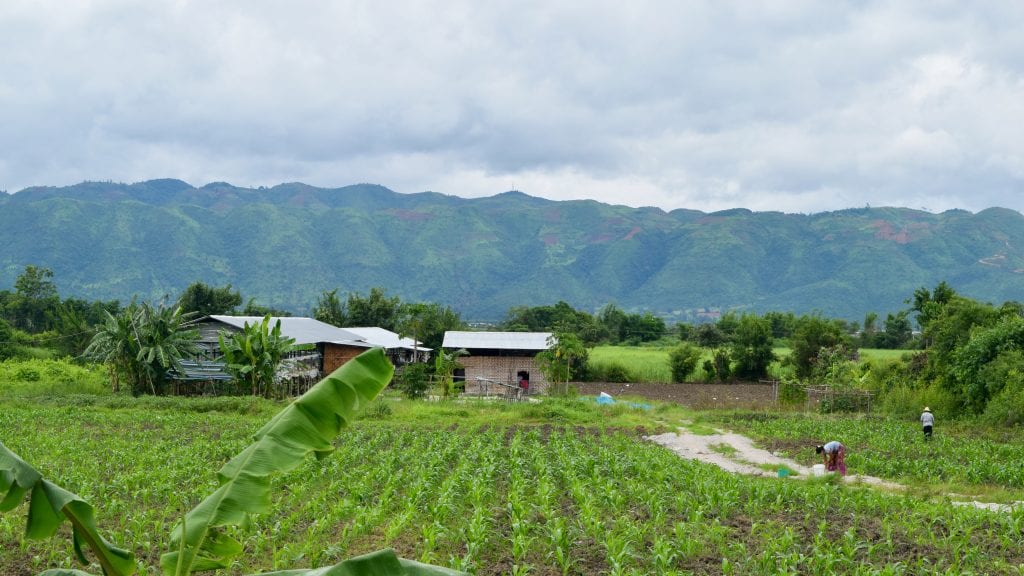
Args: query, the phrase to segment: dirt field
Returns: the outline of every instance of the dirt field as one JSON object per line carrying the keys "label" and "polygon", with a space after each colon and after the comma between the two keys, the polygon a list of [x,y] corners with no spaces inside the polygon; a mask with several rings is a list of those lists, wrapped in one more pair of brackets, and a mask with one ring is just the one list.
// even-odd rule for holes
{"label": "dirt field", "polygon": [[694,408],[760,408],[774,405],[773,390],[771,384],[714,384],[692,383],[683,384],[605,383],[590,383],[578,382],[572,384],[582,395],[596,395],[603,391],[614,397],[630,396],[677,403]]}

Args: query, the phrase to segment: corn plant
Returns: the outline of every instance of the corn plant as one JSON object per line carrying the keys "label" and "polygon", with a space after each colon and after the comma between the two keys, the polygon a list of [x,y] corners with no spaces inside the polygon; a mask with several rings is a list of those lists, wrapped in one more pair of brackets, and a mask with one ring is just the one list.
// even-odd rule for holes
{"label": "corn plant", "polygon": [[[160,563],[165,576],[185,576],[194,572],[226,568],[243,552],[243,544],[228,534],[228,529],[243,525],[251,515],[271,512],[271,476],[297,468],[310,454],[322,459],[334,450],[332,442],[361,406],[368,404],[390,380],[394,370],[381,349],[374,349],[365,353],[336,370],[275,416],[255,434],[254,442],[219,469],[217,489],[186,514],[170,536],[171,550],[161,556]],[[100,535],[95,523],[93,507],[81,498],[49,481],[0,443],[0,511],[9,511],[31,493],[26,537],[39,539],[51,537],[65,518],[71,523],[74,553],[83,564],[89,563],[84,548],[90,549],[106,576],[130,576],[136,569],[133,554],[116,546]],[[346,560],[336,565],[330,573],[385,573],[418,575],[459,574],[453,571],[398,558],[392,550],[387,549]],[[326,574],[323,569],[266,573],[291,576]],[[86,573],[76,570],[48,570],[46,576],[78,576]]]}

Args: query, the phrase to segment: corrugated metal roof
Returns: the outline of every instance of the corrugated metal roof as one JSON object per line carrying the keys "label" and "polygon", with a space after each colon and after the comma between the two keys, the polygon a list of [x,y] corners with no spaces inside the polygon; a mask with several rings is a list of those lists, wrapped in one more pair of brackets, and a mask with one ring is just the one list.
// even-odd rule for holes
{"label": "corrugated metal roof", "polygon": [[416,346],[413,338],[402,337],[398,334],[382,328],[376,327],[345,327],[346,331],[354,333],[367,342],[373,343],[373,345],[383,347],[387,349],[398,348],[402,348],[411,350],[415,347],[418,351],[429,351],[432,349],[421,346]]}
{"label": "corrugated metal roof", "polygon": [[[281,320],[281,331],[283,335],[295,339],[295,344],[313,344],[321,342],[331,342],[348,343],[352,341],[363,341],[358,335],[341,328],[307,317],[271,317],[271,328],[277,320]],[[252,324],[261,322],[264,317],[254,316],[239,316],[211,315],[210,318],[237,328],[242,329],[246,323]]]}
{"label": "corrugated metal roof", "polygon": [[[297,344],[311,344],[326,342],[367,348],[380,347],[387,349],[402,348],[413,350],[413,340],[382,328],[374,327],[341,328],[307,317],[271,317],[271,328],[277,320],[281,320],[281,334],[295,339]],[[240,316],[212,315],[207,317],[242,330],[246,323],[253,324],[262,321],[263,317],[253,316]],[[421,351],[427,351],[431,349],[420,346],[416,348]]]}
{"label": "corrugated metal roof", "polygon": [[549,348],[548,339],[552,337],[552,333],[548,332],[487,332],[447,331],[444,336],[443,347],[449,349],[456,349],[460,348],[473,349],[530,350],[545,350]]}

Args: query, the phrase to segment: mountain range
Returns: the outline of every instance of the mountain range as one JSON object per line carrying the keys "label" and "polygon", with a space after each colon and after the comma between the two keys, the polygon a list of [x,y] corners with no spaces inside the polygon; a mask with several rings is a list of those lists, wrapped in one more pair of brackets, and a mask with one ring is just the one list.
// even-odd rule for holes
{"label": "mountain range", "polygon": [[591,312],[610,302],[628,311],[650,311],[667,319],[692,321],[725,310],[817,312],[858,321],[869,310],[883,314],[903,309],[917,287],[932,287],[943,279],[959,292],[982,301],[1024,300],[1024,217],[1016,211],[994,207],[977,213],[953,210],[937,214],[904,208],[869,207],[812,214],[794,214],[736,209],[710,213],[608,205],[594,201],[551,201],[513,191],[471,200],[432,192],[401,194],[370,183],[327,189],[296,183],[253,189],[217,182],[197,188],[179,180],[165,179],[134,183],[88,182],[66,187],[32,187],[0,198],[0,289],[9,289],[28,263],[52,269],[61,295],[95,299],[174,298],[194,280],[220,286],[230,284],[259,303],[306,315],[324,290],[365,293],[378,286],[406,301],[430,301],[453,307],[467,320],[499,320],[511,306],[552,304],[560,300]]}

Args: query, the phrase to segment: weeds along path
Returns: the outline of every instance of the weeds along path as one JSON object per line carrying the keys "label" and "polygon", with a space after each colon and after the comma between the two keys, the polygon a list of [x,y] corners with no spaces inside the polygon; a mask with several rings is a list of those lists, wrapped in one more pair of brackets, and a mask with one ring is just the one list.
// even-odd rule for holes
{"label": "weeds along path", "polygon": [[[677,432],[644,437],[648,440],[666,447],[681,457],[716,465],[729,472],[759,476],[776,477],[780,468],[784,467],[798,474],[787,478],[809,478],[812,470],[790,459],[780,457],[768,451],[755,446],[750,438],[739,434],[717,431],[712,434],[698,434],[680,427]],[[892,491],[907,491],[905,485],[866,475],[849,475],[843,477],[843,482],[869,486]],[[970,506],[996,512],[1010,512],[1024,503],[1007,504],[975,501],[952,501],[953,505]]]}
{"label": "weeds along path", "polygon": [[[681,457],[700,461],[716,465],[730,472],[761,476],[777,476],[779,468],[785,467],[797,474],[796,478],[808,478],[811,474],[811,469],[787,458],[783,458],[755,446],[750,438],[734,433],[695,434],[684,428],[679,428],[677,432],[650,436],[645,438],[671,450]],[[906,486],[871,476],[857,475],[850,475],[843,478],[846,483],[862,484],[895,491],[906,490]]]}

